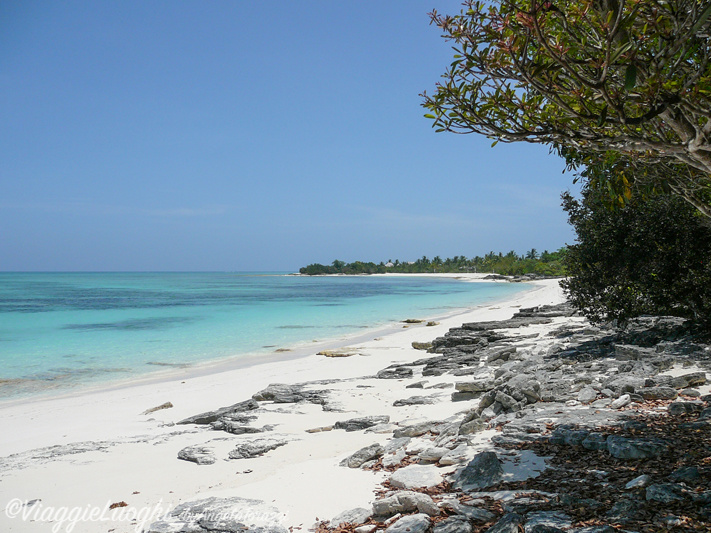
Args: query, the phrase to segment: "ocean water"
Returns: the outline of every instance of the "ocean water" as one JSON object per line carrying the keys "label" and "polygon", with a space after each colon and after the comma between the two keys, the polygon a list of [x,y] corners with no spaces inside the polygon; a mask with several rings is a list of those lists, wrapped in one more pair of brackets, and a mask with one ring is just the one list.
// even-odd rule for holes
{"label": "ocean water", "polygon": [[316,340],[321,341],[391,324],[405,319],[441,316],[466,308],[502,299],[526,288],[518,284],[472,283],[446,278],[361,276],[315,277],[290,276],[283,273],[0,273],[0,399],[31,395],[60,393],[83,386],[138,377],[172,366],[184,366],[223,358],[274,353],[275,350]]}

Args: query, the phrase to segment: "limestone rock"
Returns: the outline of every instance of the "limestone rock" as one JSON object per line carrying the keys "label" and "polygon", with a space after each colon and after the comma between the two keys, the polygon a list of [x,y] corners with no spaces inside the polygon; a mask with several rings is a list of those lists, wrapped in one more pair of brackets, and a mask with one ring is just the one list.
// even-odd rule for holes
{"label": "limestone rock", "polygon": [[329,525],[332,529],[347,524],[361,524],[367,521],[372,515],[371,510],[363,508],[356,508],[342,512],[331,520]]}
{"label": "limestone rock", "polygon": [[235,449],[228,453],[229,459],[248,459],[263,455],[270,451],[287,444],[287,440],[263,439],[259,439],[251,442],[238,445]]}
{"label": "limestone rock", "polygon": [[358,468],[368,461],[376,459],[383,455],[385,449],[379,444],[375,443],[359,450],[352,455],[340,462],[340,466],[346,466],[350,468]]}
{"label": "limestone rock", "polygon": [[199,465],[215,464],[216,460],[213,449],[205,446],[191,446],[184,448],[178,452],[178,459],[197,463]]}
{"label": "limestone rock", "polygon": [[423,513],[419,513],[417,514],[404,516],[385,529],[386,533],[426,533],[430,527],[431,521],[428,515]]}
{"label": "limestone rock", "polygon": [[477,454],[468,464],[464,469],[455,476],[455,487],[465,490],[480,489],[484,489],[499,482],[502,478],[503,474],[502,464],[495,452],[485,451]]}
{"label": "limestone rock", "polygon": [[442,476],[439,472],[437,467],[428,465],[411,465],[406,467],[398,469],[390,476],[389,481],[393,487],[405,489],[426,488],[432,487],[442,482]]}
{"label": "limestone rock", "polygon": [[153,523],[146,529],[146,533],[173,533],[177,532],[204,533],[212,532],[231,533],[288,533],[287,529],[279,523],[280,515],[277,509],[258,500],[235,497],[229,498],[210,498],[181,504],[159,520]]}
{"label": "limestone rock", "polygon": [[624,460],[635,459],[643,459],[657,457],[667,452],[669,447],[667,443],[658,439],[632,438],[628,438],[612,435],[607,438],[607,445],[608,451],[613,457]]}
{"label": "limestone rock", "polygon": [[334,429],[343,429],[348,432],[364,430],[379,424],[386,424],[390,421],[390,417],[387,415],[380,415],[376,416],[370,416],[350,419],[348,420],[335,422]]}
{"label": "limestone rock", "polygon": [[372,511],[372,515],[379,517],[389,517],[399,513],[405,513],[415,511],[426,514],[430,516],[439,516],[440,510],[431,497],[425,494],[412,491],[402,491],[396,493],[389,497],[377,500],[373,504]]}

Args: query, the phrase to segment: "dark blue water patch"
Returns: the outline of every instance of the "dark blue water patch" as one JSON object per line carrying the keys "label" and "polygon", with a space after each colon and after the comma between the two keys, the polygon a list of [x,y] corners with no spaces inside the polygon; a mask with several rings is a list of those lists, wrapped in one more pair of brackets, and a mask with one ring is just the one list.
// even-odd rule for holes
{"label": "dark blue water patch", "polygon": [[153,318],[135,319],[116,322],[81,324],[69,324],[62,327],[62,329],[79,330],[87,331],[96,330],[121,330],[125,331],[148,330],[157,330],[170,328],[196,321],[198,318],[190,317],[157,317]]}

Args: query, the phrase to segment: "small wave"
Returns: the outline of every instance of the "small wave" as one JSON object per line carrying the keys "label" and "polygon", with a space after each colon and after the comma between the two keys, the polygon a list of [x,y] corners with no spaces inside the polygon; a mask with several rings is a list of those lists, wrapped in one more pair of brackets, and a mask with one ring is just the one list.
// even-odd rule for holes
{"label": "small wave", "polygon": [[281,326],[277,326],[277,329],[313,329],[317,327],[313,325],[283,325]]}

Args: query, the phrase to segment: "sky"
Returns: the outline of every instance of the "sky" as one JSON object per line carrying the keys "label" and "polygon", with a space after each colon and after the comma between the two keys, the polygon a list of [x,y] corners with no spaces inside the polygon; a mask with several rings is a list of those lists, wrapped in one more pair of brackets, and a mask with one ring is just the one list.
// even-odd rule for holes
{"label": "sky", "polygon": [[428,12],[459,13],[460,2],[447,0],[273,1],[25,1],[0,4],[0,271],[285,271],[316,262],[412,260],[425,256],[483,255],[490,251],[554,250],[575,239],[560,205],[560,193],[573,187],[571,174],[563,174],[564,163],[544,146],[493,143],[482,136],[435,133],[421,106],[423,90],[431,93],[455,53],[429,20]]}

